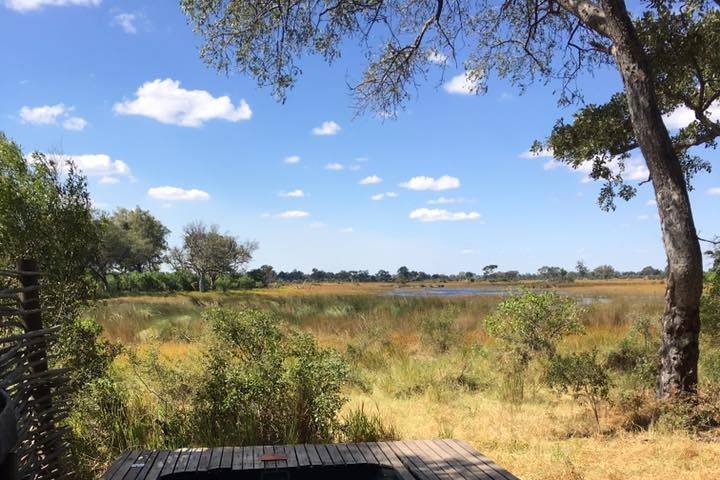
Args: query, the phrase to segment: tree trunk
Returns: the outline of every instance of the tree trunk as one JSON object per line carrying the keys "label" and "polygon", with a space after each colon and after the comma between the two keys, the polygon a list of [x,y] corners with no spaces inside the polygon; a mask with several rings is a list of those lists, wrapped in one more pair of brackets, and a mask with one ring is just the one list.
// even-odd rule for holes
{"label": "tree trunk", "polygon": [[665,298],[666,304],[662,320],[662,345],[660,351],[660,371],[658,381],[658,395],[666,397],[695,392],[697,383],[697,369],[699,354],[699,308],[703,280],[702,257],[682,168],[662,118],[657,102],[650,65],[635,30],[623,0],[601,0],[607,19],[608,33],[613,43],[612,53],[624,83],[626,98],[635,134],[648,167],[655,192],[663,239],[668,262],[668,272]]}

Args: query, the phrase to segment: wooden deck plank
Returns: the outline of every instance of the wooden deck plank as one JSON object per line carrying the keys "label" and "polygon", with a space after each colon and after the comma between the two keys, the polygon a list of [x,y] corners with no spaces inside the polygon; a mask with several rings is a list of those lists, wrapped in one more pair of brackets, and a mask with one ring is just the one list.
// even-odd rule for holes
{"label": "wooden deck plank", "polygon": [[378,445],[377,442],[367,442],[365,445],[371,450],[376,459],[378,464],[392,467],[393,463],[386,455]]}
{"label": "wooden deck plank", "polygon": [[480,468],[474,466],[472,461],[468,460],[466,455],[460,454],[448,445],[449,444],[444,440],[431,441],[434,448],[444,451],[446,456],[452,458],[453,461],[459,465],[475,479],[486,480],[493,480],[499,478],[497,472],[489,466],[485,465]]}
{"label": "wooden deck plank", "polygon": [[176,463],[180,454],[180,450],[172,450],[169,454],[160,473],[160,476],[167,475],[173,472]]}
{"label": "wooden deck plank", "polygon": [[127,473],[130,469],[130,467],[135,461],[143,452],[140,450],[132,450],[125,458],[117,470],[116,470],[110,480],[122,480]]}
{"label": "wooden deck plank", "polygon": [[431,441],[427,440],[423,441],[429,449],[433,450],[439,456],[440,460],[447,463],[460,473],[461,476],[467,480],[490,480],[493,478],[484,472],[475,473],[472,469],[468,468],[468,462],[464,462],[457,454],[450,449],[441,441]]}
{"label": "wooden deck plank", "polygon": [[337,448],[342,458],[344,464],[349,465],[356,464],[357,462],[353,456],[351,452],[348,447],[348,444],[342,443],[337,444]]}
{"label": "wooden deck plank", "polygon": [[214,470],[219,468],[222,457],[222,447],[216,447],[211,449],[210,460],[208,466],[208,470]]}
{"label": "wooden deck plank", "polygon": [[481,471],[494,480],[518,480],[517,478],[489,459],[480,453],[468,446],[464,446],[455,440],[444,440],[445,444],[454,451],[469,468]]}
{"label": "wooden deck plank", "polygon": [[244,446],[243,449],[243,470],[250,470],[254,469],[254,465],[253,446]]}
{"label": "wooden deck plank", "polygon": [[190,448],[190,454],[186,469],[188,471],[197,471],[201,456],[203,450],[199,448]]}
{"label": "wooden deck plank", "polygon": [[322,465],[333,465],[334,462],[330,456],[326,446],[322,444],[317,444],[319,445],[315,445],[318,455],[321,461]]}
{"label": "wooden deck plank", "polygon": [[[273,446],[273,451],[275,454],[287,457],[284,446],[280,445],[276,445],[278,446]],[[284,468],[288,467],[288,460],[287,458],[284,460],[279,460],[275,462],[275,468]]]}
{"label": "wooden deck plank", "polygon": [[401,441],[388,442],[388,444],[406,467],[424,480],[439,480],[438,476],[420,459]]}
{"label": "wooden deck plank", "polygon": [[359,464],[368,463],[364,456],[357,445],[358,444],[352,443],[348,443],[350,444],[347,444],[348,449],[355,460],[355,462]]}
{"label": "wooden deck plank", "polygon": [[208,470],[211,457],[212,453],[212,448],[202,448],[202,451],[200,455],[200,460],[198,464],[197,471],[206,471]]}
{"label": "wooden deck plank", "polygon": [[322,461],[319,455],[316,445],[312,444],[304,444],[305,449],[307,453],[311,465],[322,465]]}
{"label": "wooden deck plank", "polygon": [[234,450],[233,447],[222,447],[223,452],[220,465],[220,469],[230,469],[232,466],[233,458],[233,454]]}
{"label": "wooden deck plank", "polygon": [[365,459],[366,463],[376,465],[380,463],[370,449],[367,443],[357,443],[356,445],[362,455]]}
{"label": "wooden deck plank", "polygon": [[326,447],[334,465],[343,465],[344,461],[342,456],[339,451],[337,444],[327,444]]}
{"label": "wooden deck plank", "polygon": [[458,468],[457,464],[449,462],[450,457],[437,451],[430,446],[430,442],[415,440],[405,442],[413,452],[416,452],[435,473],[443,480],[475,480],[471,475],[467,478],[468,473],[461,468]]}
{"label": "wooden deck plank", "polygon": [[417,480],[410,471],[403,463],[390,446],[389,442],[378,442],[376,445],[383,453],[386,457],[395,471],[399,473],[404,480]]}
{"label": "wooden deck plank", "polygon": [[230,468],[234,471],[243,469],[243,464],[244,452],[242,447],[233,447],[232,462]]}
{"label": "wooden deck plank", "polygon": [[125,479],[130,480],[140,480],[144,478],[151,467],[157,454],[157,451],[146,450],[143,453],[136,461],[133,468],[126,474]]}
{"label": "wooden deck plank", "polygon": [[292,445],[284,445],[282,447],[285,454],[287,458],[287,465],[289,468],[298,467],[298,462],[294,446]]}
{"label": "wooden deck plank", "polygon": [[150,469],[143,480],[155,480],[159,477],[161,472],[170,453],[169,451],[163,450],[158,453]]}
{"label": "wooden deck plank", "polygon": [[186,471],[190,455],[190,452],[188,448],[180,448],[180,454],[174,467],[173,472],[182,472]]}
{"label": "wooden deck plank", "polygon": [[102,480],[109,480],[113,477],[114,473],[118,470],[127,457],[132,451],[124,451],[111,465],[102,477]]}
{"label": "wooden deck plank", "polygon": [[260,459],[260,458],[263,454],[263,447],[261,446],[254,446],[253,449],[253,453],[254,467],[255,469],[259,469],[263,468],[263,463]]}

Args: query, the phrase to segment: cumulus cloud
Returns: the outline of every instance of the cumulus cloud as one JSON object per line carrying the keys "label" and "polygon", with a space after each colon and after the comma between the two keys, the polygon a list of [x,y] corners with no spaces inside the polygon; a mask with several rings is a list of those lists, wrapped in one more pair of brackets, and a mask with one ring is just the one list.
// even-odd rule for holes
{"label": "cumulus cloud", "polygon": [[300,189],[296,189],[288,192],[281,192],[279,195],[282,197],[286,197],[297,198],[304,197],[305,195],[304,191]]}
{"label": "cumulus cloud", "polygon": [[426,190],[439,191],[459,188],[460,182],[458,178],[446,175],[444,175],[436,179],[428,176],[417,176],[399,185],[402,187],[412,190],[421,191]]}
{"label": "cumulus cloud", "polygon": [[20,12],[27,12],[41,9],[46,6],[85,6],[83,7],[98,6],[101,2],[101,0],[4,0],[4,5],[8,8]]}
{"label": "cumulus cloud", "polygon": [[[644,160],[641,158],[632,157],[624,160],[617,158],[610,160],[607,164],[612,173],[616,175],[621,174],[624,180],[640,181],[645,180],[649,177],[649,171]],[[588,183],[592,181],[591,175],[593,168],[593,161],[589,160],[582,163],[575,167],[569,164],[556,160],[551,149],[545,149],[537,153],[529,151],[523,152],[518,156],[522,158],[550,158],[543,165],[543,170],[553,170],[560,167],[565,167],[567,170],[580,172],[584,175],[581,180],[581,183]]]}
{"label": "cumulus cloud", "polygon": [[66,130],[80,131],[84,129],[87,124],[86,120],[77,116],[70,116],[70,112],[74,110],[73,106],[68,107],[61,103],[54,105],[47,105],[36,107],[31,107],[25,106],[21,107],[19,114],[22,123],[36,125],[54,125],[61,124]]}
{"label": "cumulus cloud", "polygon": [[326,136],[335,135],[340,132],[341,128],[339,124],[334,121],[325,121],[318,127],[314,127],[312,130],[312,134],[320,136]]}
{"label": "cumulus cloud", "polygon": [[276,215],[277,218],[284,219],[289,219],[302,218],[306,217],[310,215],[308,212],[300,210],[289,210]]}
{"label": "cumulus cloud", "polygon": [[211,196],[205,191],[197,189],[186,189],[170,186],[162,186],[160,187],[154,187],[149,189],[147,193],[151,198],[159,200],[176,201],[188,201],[209,200]]}
{"label": "cumulus cloud", "polygon": [[479,88],[479,82],[475,79],[470,77],[469,73],[462,73],[451,78],[451,80],[443,84],[443,89],[448,93],[452,94],[469,95],[477,93]]}
{"label": "cumulus cloud", "polygon": [[465,202],[463,198],[455,197],[445,197],[441,196],[440,198],[428,200],[427,203],[431,205],[441,205],[459,203]]}
{"label": "cumulus cloud", "polygon": [[154,80],[143,84],[137,89],[135,100],[126,100],[116,103],[113,108],[116,113],[123,115],[137,115],[152,118],[162,123],[190,127],[200,127],[207,121],[215,119],[222,119],[233,122],[251,119],[252,111],[245,100],[241,98],[239,106],[235,106],[228,96],[214,97],[208,92],[204,90],[189,90],[182,88],[179,81],[168,78]]}
{"label": "cumulus cloud", "polygon": [[720,187],[714,187],[707,190],[707,194],[715,196],[720,196]]}
{"label": "cumulus cloud", "polygon": [[112,177],[116,180],[119,176],[131,177],[131,172],[129,167],[123,160],[112,159],[108,154],[88,154],[78,155],[56,154],[48,154],[47,157],[55,162],[61,171],[67,171],[71,163],[85,175],[89,177],[105,177],[104,182],[101,178],[101,183],[117,183],[107,180]]}
{"label": "cumulus cloud", "polygon": [[109,176],[104,176],[99,179],[99,183],[102,184],[115,184],[119,182],[119,180],[117,177]]}
{"label": "cumulus cloud", "polygon": [[292,155],[285,158],[284,161],[285,164],[295,164],[299,163],[301,159],[300,156],[296,155]]}
{"label": "cumulus cloud", "polygon": [[347,228],[343,228],[339,231],[342,233],[352,233],[354,232],[354,228],[352,227],[345,227]]}
{"label": "cumulus cloud", "polygon": [[[683,128],[687,126],[695,120],[695,115],[693,111],[685,106],[682,106],[669,113],[664,115],[663,118],[665,124],[668,129],[675,130]],[[720,121],[720,101],[715,101],[706,112],[706,113],[711,120],[716,121]]]}
{"label": "cumulus cloud", "polygon": [[381,193],[373,195],[369,198],[374,201],[379,201],[384,199],[385,198],[394,198],[398,196],[399,195],[395,192],[384,192],[386,193]]}
{"label": "cumulus cloud", "polygon": [[137,28],[135,24],[137,19],[137,15],[133,13],[119,13],[114,16],[113,23],[119,26],[125,33],[129,34],[133,34],[137,33]]}
{"label": "cumulus cloud", "polygon": [[382,180],[379,176],[375,175],[365,177],[358,182],[361,185],[367,185],[378,184],[382,182]]}
{"label": "cumulus cloud", "polygon": [[416,220],[423,222],[450,221],[459,221],[478,220],[482,216],[477,212],[472,211],[470,212],[450,212],[444,209],[437,209],[420,208],[413,210],[409,215],[409,219]]}
{"label": "cumulus cloud", "polygon": [[344,168],[344,166],[342,164],[334,162],[335,163],[329,163],[325,165],[325,169],[329,170],[338,171],[343,170]]}

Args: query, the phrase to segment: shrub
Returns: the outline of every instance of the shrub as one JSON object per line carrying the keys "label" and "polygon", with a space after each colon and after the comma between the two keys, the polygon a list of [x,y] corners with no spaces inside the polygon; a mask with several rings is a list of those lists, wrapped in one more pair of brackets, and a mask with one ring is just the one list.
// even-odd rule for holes
{"label": "shrub", "polygon": [[205,359],[205,373],[198,386],[193,414],[198,424],[195,430],[205,432],[209,444],[254,444],[312,442],[324,442],[330,440],[337,427],[337,413],[345,401],[340,391],[347,377],[347,367],[338,354],[333,351],[319,348],[313,336],[283,326],[267,313],[251,309],[239,311],[218,308],[207,311],[205,318],[212,328],[213,340]]}
{"label": "shrub", "polygon": [[399,436],[394,425],[386,422],[378,413],[366,413],[363,403],[359,408],[352,409],[342,418],[339,427],[343,441],[348,442],[367,442],[388,441],[397,440]]}
{"label": "shrub", "polygon": [[555,355],[550,362],[546,374],[546,380],[549,386],[563,393],[569,393],[576,399],[584,403],[592,410],[599,431],[600,427],[599,410],[602,402],[607,401],[610,387],[610,381],[605,369],[597,360],[597,351],[592,352],[572,353],[568,355]]}
{"label": "shrub", "polygon": [[456,309],[446,308],[437,313],[433,312],[428,316],[422,319],[420,325],[422,338],[423,342],[433,347],[439,353],[446,353],[460,338],[460,332],[455,322],[457,315]]}
{"label": "shrub", "polygon": [[515,402],[522,401],[524,394],[525,375],[531,361],[537,357],[552,358],[555,354],[557,342],[565,335],[582,332],[579,318],[583,311],[573,299],[550,292],[537,293],[526,289],[521,294],[510,296],[499,304],[495,313],[487,318],[486,327],[489,335],[499,340],[503,349],[500,358],[503,381],[502,391],[505,398]]}
{"label": "shrub", "polygon": [[648,317],[640,317],[635,321],[627,334],[613,349],[609,351],[604,365],[609,369],[626,375],[630,382],[633,389],[639,388],[642,392],[653,388],[658,374],[658,364],[657,351],[659,346],[653,331],[652,323]]}

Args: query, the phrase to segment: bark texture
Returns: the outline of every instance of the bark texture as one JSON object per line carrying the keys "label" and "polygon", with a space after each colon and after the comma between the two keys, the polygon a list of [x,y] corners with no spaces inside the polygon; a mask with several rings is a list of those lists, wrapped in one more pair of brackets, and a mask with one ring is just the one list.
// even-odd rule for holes
{"label": "bark texture", "polygon": [[695,392],[697,383],[697,368],[699,356],[699,309],[703,278],[702,257],[682,168],[659,110],[649,64],[623,0],[600,0],[606,16],[606,33],[613,42],[612,53],[624,83],[626,97],[636,137],[648,167],[656,198],[664,245],[668,262],[668,274],[665,298],[666,304],[662,320],[662,344],[660,352],[660,372],[658,380],[658,394],[663,397]]}

